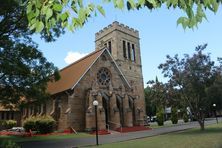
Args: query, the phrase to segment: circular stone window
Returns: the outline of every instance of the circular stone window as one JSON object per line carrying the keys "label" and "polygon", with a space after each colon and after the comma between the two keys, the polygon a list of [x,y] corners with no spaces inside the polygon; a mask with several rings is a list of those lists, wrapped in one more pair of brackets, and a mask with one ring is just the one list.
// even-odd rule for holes
{"label": "circular stone window", "polygon": [[110,73],[108,69],[103,67],[103,68],[100,69],[97,74],[97,79],[99,84],[102,85],[108,85],[110,83],[111,77]]}

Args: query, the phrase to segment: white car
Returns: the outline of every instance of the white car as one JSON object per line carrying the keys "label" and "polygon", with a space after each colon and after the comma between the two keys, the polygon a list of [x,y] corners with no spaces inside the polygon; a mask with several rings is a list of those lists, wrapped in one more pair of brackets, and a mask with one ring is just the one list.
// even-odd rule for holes
{"label": "white car", "polygon": [[8,130],[9,131],[22,132],[24,132],[26,130],[22,127],[14,127]]}

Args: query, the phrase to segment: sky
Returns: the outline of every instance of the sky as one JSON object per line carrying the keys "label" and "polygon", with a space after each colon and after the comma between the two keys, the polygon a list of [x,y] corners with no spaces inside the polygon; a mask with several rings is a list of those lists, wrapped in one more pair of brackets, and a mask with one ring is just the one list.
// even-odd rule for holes
{"label": "sky", "polygon": [[142,63],[142,68],[144,80],[144,86],[146,86],[146,81],[153,80],[158,76],[159,81],[167,82],[166,78],[161,74],[161,70],[157,68],[159,64],[166,62],[166,54],[173,56],[176,54],[182,55],[186,53],[191,54],[193,53],[196,46],[206,43],[208,44],[206,52],[211,54],[212,60],[216,60],[217,57],[222,57],[222,12],[221,7],[216,14],[209,12],[206,13],[208,20],[204,20],[197,28],[184,30],[181,26],[177,26],[176,22],[178,18],[185,15],[181,10],[175,10],[173,9],[169,10],[164,7],[156,10],[151,11],[145,8],[138,11],[137,10],[131,11],[115,9],[110,5],[105,6],[106,16],[98,15],[89,19],[87,23],[83,27],[73,32],[66,31],[66,33],[58,38],[55,42],[47,43],[43,40],[41,40],[38,34],[33,36],[33,39],[39,44],[39,48],[47,59],[60,69],[66,66],[72,62],[82,57],[95,50],[95,33],[115,21],[117,21],[126,25],[139,31],[140,39],[140,44]]}

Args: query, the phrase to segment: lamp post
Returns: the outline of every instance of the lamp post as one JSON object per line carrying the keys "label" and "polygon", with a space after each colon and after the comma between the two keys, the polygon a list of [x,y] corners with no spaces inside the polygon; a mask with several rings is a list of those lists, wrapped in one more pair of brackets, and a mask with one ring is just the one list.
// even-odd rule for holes
{"label": "lamp post", "polygon": [[218,125],[218,121],[216,111],[216,104],[213,104],[213,107],[216,120],[216,121]]}
{"label": "lamp post", "polygon": [[93,104],[95,107],[95,118],[96,132],[96,144],[98,147],[98,129],[97,116],[97,110],[98,102],[99,101],[95,100],[94,99]]}

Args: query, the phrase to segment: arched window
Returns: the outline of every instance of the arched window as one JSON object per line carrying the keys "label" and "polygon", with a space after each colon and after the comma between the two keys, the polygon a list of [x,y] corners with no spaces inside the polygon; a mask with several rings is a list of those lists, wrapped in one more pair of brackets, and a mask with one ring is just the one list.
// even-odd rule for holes
{"label": "arched window", "polygon": [[131,60],[131,51],[130,42],[127,42],[128,54],[128,59]]}
{"label": "arched window", "polygon": [[132,44],[132,61],[136,62],[134,61],[136,61],[135,48],[134,44]]}
{"label": "arched window", "polygon": [[111,55],[112,52],[112,48],[111,41],[109,41],[108,44],[108,49]]}
{"label": "arched window", "polygon": [[123,57],[126,58],[127,58],[126,47],[126,41],[123,40]]}

